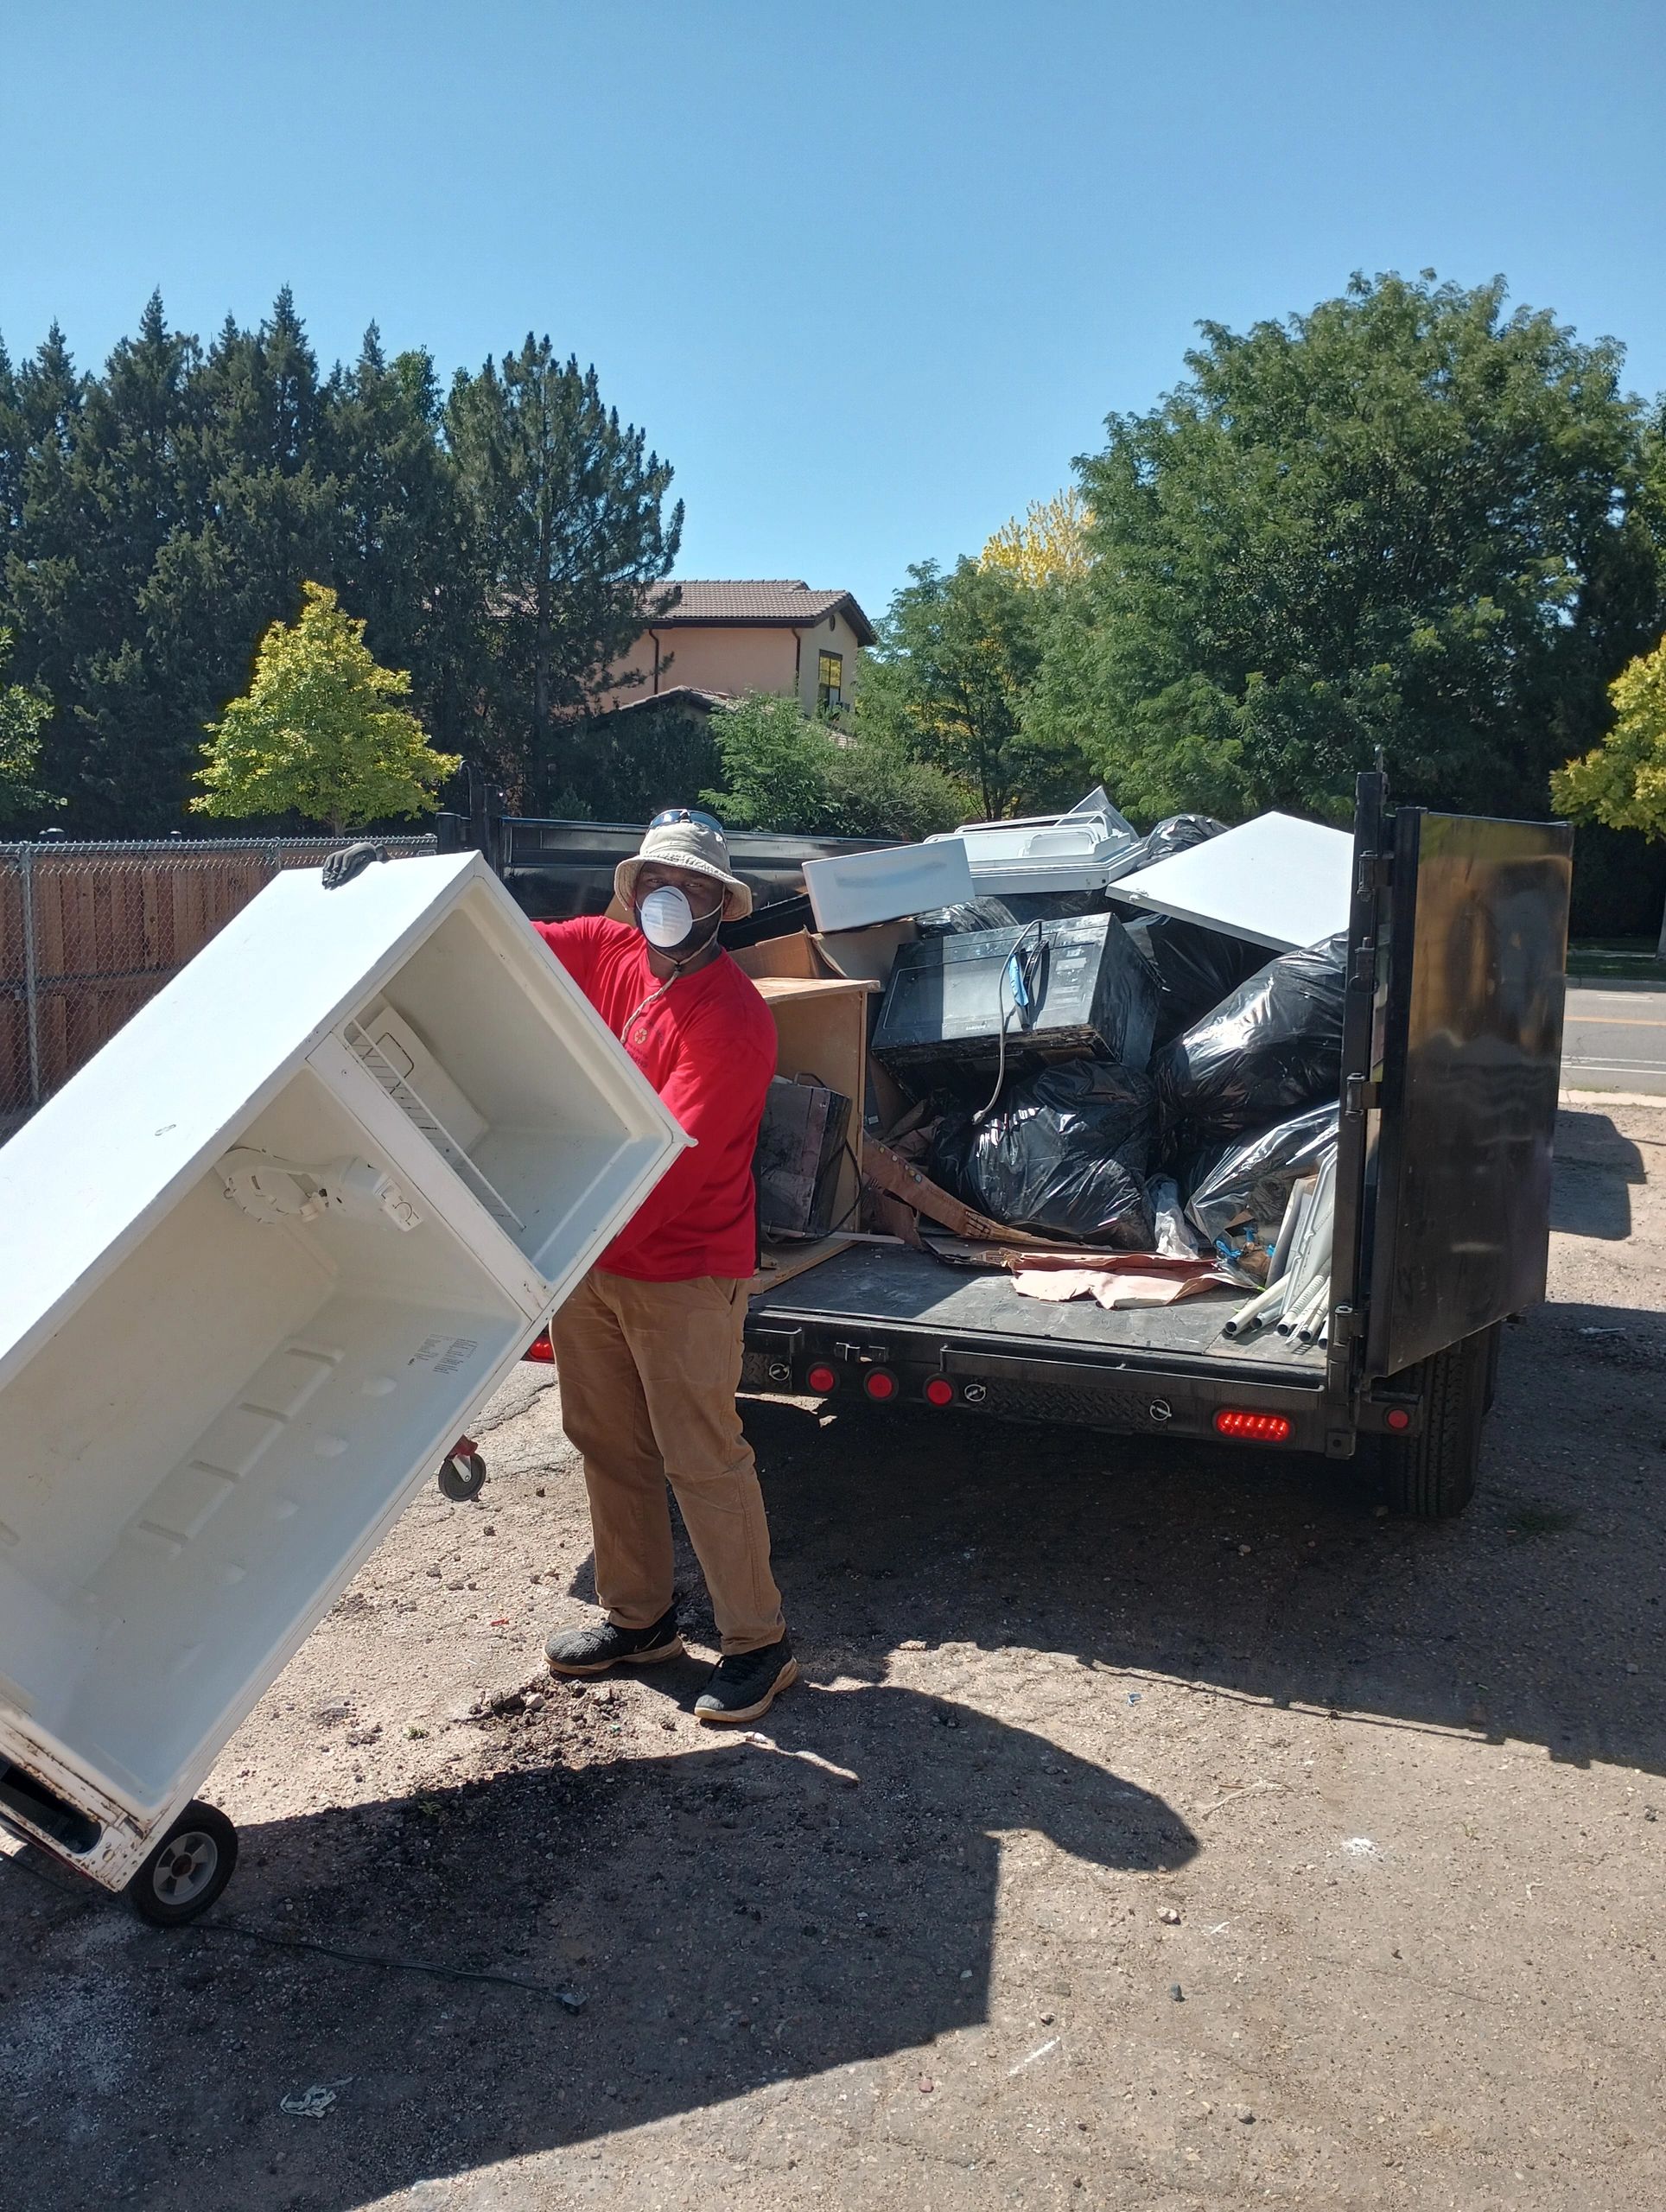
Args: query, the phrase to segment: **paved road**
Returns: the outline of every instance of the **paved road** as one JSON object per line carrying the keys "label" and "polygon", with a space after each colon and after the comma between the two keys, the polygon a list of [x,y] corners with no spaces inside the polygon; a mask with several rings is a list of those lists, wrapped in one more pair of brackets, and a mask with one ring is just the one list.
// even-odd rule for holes
{"label": "paved road", "polygon": [[1666,1095],[1666,992],[1574,985],[1568,989],[1562,1066],[1564,1088]]}

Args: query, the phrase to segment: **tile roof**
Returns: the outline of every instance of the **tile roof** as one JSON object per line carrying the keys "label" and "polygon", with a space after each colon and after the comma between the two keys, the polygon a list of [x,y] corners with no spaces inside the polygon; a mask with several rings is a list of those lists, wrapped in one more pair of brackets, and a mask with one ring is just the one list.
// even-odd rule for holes
{"label": "tile roof", "polygon": [[697,712],[709,713],[737,703],[741,694],[692,685],[669,685],[660,691],[636,690],[601,712],[610,715],[627,715],[671,705],[682,707]]}
{"label": "tile roof", "polygon": [[843,614],[862,644],[873,644],[874,633],[864,613],[849,592],[811,589],[800,579],[686,581],[673,578],[682,594],[678,605],[652,625],[656,628],[688,624],[771,624],[809,626],[836,610]]}

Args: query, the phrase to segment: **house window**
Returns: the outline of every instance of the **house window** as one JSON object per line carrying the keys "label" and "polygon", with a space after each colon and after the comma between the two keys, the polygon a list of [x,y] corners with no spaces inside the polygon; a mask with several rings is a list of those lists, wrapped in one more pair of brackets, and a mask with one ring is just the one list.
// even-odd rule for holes
{"label": "house window", "polygon": [[817,703],[819,710],[825,712],[839,707],[843,703],[842,689],[843,657],[840,653],[823,652],[818,654]]}

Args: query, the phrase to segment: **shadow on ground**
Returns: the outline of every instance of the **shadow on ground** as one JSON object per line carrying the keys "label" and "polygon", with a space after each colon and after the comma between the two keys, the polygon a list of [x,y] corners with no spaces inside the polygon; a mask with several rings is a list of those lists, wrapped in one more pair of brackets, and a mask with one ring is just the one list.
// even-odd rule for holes
{"label": "shadow on ground", "polygon": [[[878,1684],[837,1693],[808,1685],[771,1717],[779,1753],[721,1735],[696,1752],[506,1773],[491,1781],[247,1828],[235,1890],[205,1923],[167,1936],[142,1929],[97,1893],[3,1881],[0,1925],[35,1912],[31,1938],[82,1947],[89,1968],[43,2008],[59,2025],[110,2000],[99,1966],[108,1942],[120,1943],[129,1975],[110,2033],[133,2035],[136,2009],[164,2021],[169,2052],[219,2045],[211,2075],[171,2058],[117,2125],[95,2126],[96,2094],[68,2101],[0,2035],[0,2078],[25,2076],[24,2094],[8,2098],[15,2178],[41,2158],[60,2205],[231,2203],[340,2212],[417,2181],[739,2096],[759,2087],[916,2048],[987,2016],[1002,1831],[1035,1830],[1097,1868],[1142,1873],[1183,1866],[1197,1847],[1186,1825],[1157,1798],[1029,1733],[947,1701]],[[283,1944],[304,1931],[306,1942],[525,1976],[547,1993],[391,1973]],[[315,2086],[352,2092],[350,2127],[317,2134],[275,2118],[278,2096]],[[666,1703],[691,1707],[707,1670],[691,1659],[652,1677]],[[200,2157],[205,2116],[218,2149]],[[820,1764],[782,1755],[812,1746]]]}
{"label": "shadow on ground", "polygon": [[[1182,1865],[1199,1849],[1188,1815],[1031,1731],[887,1681],[900,1646],[961,1644],[968,1677],[1061,1654],[1110,1715],[1154,1674],[1254,1702],[1345,1711],[1364,1725],[1525,1740],[1575,1764],[1601,1760],[1666,1774],[1666,1717],[1660,1706],[1666,1316],[1564,1303],[1508,1330],[1479,1497],[1458,1523],[1386,1522],[1348,1467],[1280,1456],[987,1425],[972,1417],[749,1406],[805,1680],[766,1724],[783,1750],[807,1749],[860,1782],[736,1741],[620,1756],[575,1767],[527,1737],[494,1781],[254,1827],[225,1916],[282,1935],[513,1974],[583,1994],[581,2012],[522,1989],[393,1974],[250,1942],[230,1928],[153,1936],[100,1897],[43,1888],[0,1868],[1,1998],[24,2000],[0,2031],[0,2091],[11,2179],[29,2202],[341,2212],[419,2180],[715,2106],[770,2081],[798,2080],[834,2108],[845,2063],[908,2052],[986,2016],[1002,1836],[1037,1830],[1091,1869],[1110,1924],[1133,1909],[1123,1877]],[[327,2131],[276,2116],[280,2095],[353,2080],[349,2119]],[[669,1715],[699,1690],[693,1662],[653,1678]],[[155,2048],[155,2069],[134,2080],[99,2054]]]}
{"label": "shadow on ground", "polygon": [[1609,1116],[1593,1110],[1563,1108],[1557,1116],[1555,1173],[1553,1185],[1551,1226],[1560,1232],[1605,1241],[1625,1241],[1631,1233],[1631,1187],[1646,1182],[1645,1166],[1640,1147],[1618,1128]]}

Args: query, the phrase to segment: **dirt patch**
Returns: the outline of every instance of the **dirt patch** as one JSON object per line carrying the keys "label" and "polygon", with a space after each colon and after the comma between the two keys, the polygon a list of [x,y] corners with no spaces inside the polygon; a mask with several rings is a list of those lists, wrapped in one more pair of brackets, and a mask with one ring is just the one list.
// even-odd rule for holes
{"label": "dirt patch", "polygon": [[[1481,1496],[1459,1524],[1390,1523],[1342,1469],[1288,1459],[792,1404],[752,1408],[804,1680],[765,1723],[774,1749],[703,1731],[690,1712],[715,1651],[686,1554],[693,1657],[620,1684],[571,1691],[540,1672],[542,1634],[588,1601],[588,1525],[547,1373],[524,1369],[481,1427],[491,1479],[473,1505],[424,1492],[229,1749],[206,1791],[239,1822],[244,1863],[209,1924],[162,1936],[105,1899],[0,1866],[0,2086],[10,2202],[330,2212],[370,2204],[504,2208],[1083,2206],[1654,2207],[1666,2194],[1656,2113],[1663,2046],[1656,1919],[1666,1835],[1666,1723],[1661,1717],[1663,1243],[1656,1161],[1666,1111],[1580,1104],[1548,1306],[1508,1333]],[[447,1977],[345,1961],[340,1950],[446,1967]]]}

